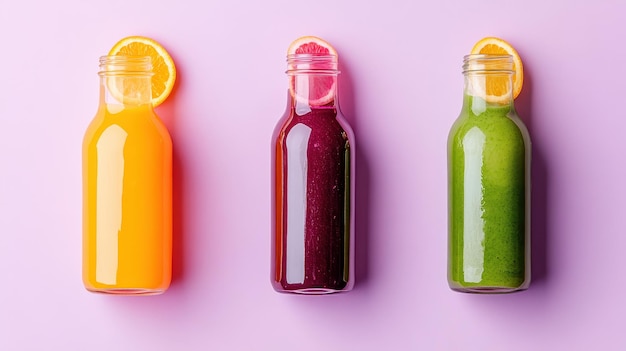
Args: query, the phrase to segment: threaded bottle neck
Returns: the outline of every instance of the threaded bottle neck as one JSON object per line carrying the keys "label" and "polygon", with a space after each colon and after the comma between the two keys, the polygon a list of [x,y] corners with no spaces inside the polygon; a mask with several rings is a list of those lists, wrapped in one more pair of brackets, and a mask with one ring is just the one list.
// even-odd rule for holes
{"label": "threaded bottle neck", "polygon": [[154,75],[150,56],[101,56],[98,75],[101,77],[101,100],[108,105],[142,105],[151,104],[152,96],[151,77]]}
{"label": "threaded bottle neck", "polygon": [[331,107],[337,106],[337,77],[340,72],[338,69],[338,59],[336,55],[322,54],[317,54],[292,54],[287,56],[287,63],[288,67],[286,73],[289,78],[289,88],[292,105],[296,110],[304,113],[312,108]]}
{"label": "threaded bottle neck", "polygon": [[308,74],[337,76],[340,72],[338,69],[338,58],[336,55],[322,54],[291,54],[287,56],[288,71],[286,71],[287,75]]}
{"label": "threaded bottle neck", "polygon": [[510,55],[495,55],[473,54],[464,56],[463,63],[463,74],[467,75],[476,74],[513,74],[513,57]]}
{"label": "threaded bottle neck", "polygon": [[464,57],[463,72],[465,84],[464,92],[466,103],[470,103],[472,110],[484,110],[488,105],[500,106],[513,105],[513,57],[509,55],[468,55]]}
{"label": "threaded bottle neck", "polygon": [[102,56],[99,61],[100,63],[99,67],[100,69],[98,73],[101,76],[105,75],[109,76],[118,75],[137,75],[139,76],[144,75],[153,76],[151,57],[147,56],[124,56],[114,55],[112,56]]}

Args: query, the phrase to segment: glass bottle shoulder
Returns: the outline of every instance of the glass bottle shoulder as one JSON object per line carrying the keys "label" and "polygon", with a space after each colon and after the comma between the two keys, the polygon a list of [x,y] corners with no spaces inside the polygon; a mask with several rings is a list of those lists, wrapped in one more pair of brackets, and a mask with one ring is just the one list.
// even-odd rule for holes
{"label": "glass bottle shoulder", "polygon": [[458,145],[462,145],[463,141],[476,136],[492,142],[520,144],[521,146],[530,147],[530,139],[528,131],[522,120],[518,116],[512,106],[488,106],[480,110],[465,106],[451,128],[448,138],[449,146]]}
{"label": "glass bottle shoulder", "polygon": [[274,130],[273,137],[274,140],[283,138],[292,131],[294,127],[310,129],[312,132],[325,134],[329,137],[336,136],[340,136],[351,141],[354,137],[353,132],[349,124],[337,108],[313,108],[305,113],[300,114],[294,109],[288,109],[278,122]]}
{"label": "glass bottle shoulder", "polygon": [[124,107],[106,105],[100,107],[87,129],[84,136],[84,144],[95,141],[104,133],[112,128],[128,135],[134,135],[141,136],[145,141],[145,138],[159,140],[166,143],[171,144],[171,137],[166,127],[150,106]]}

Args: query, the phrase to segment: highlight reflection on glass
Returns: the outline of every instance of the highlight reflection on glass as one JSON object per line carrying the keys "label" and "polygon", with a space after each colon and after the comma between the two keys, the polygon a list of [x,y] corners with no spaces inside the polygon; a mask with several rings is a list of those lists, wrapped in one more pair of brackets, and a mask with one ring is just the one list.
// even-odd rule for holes
{"label": "highlight reflection on glass", "polygon": [[124,147],[128,133],[117,125],[111,125],[102,134],[96,145],[97,153],[97,178],[104,181],[97,182],[96,199],[97,203],[96,210],[96,280],[105,284],[115,284],[117,280],[118,256],[118,236],[122,228],[122,203],[124,168]]}
{"label": "highlight reflection on glass", "polygon": [[468,282],[481,282],[484,264],[484,239],[485,239],[483,214],[484,210],[482,207],[483,197],[482,175],[483,159],[483,151],[486,138],[483,132],[479,128],[475,127],[468,131],[463,140],[463,145],[465,153],[464,196],[464,226],[463,255],[465,259],[463,265],[464,279]]}
{"label": "highlight reflection on glass", "polygon": [[307,210],[307,203],[306,199],[307,187],[307,155],[309,139],[312,129],[303,124],[299,124],[294,126],[286,140],[287,157],[289,168],[287,174],[287,194],[288,202],[291,206],[287,212],[287,231],[290,235],[286,238],[287,252],[287,282],[291,284],[297,283],[303,284],[305,276],[305,222]]}

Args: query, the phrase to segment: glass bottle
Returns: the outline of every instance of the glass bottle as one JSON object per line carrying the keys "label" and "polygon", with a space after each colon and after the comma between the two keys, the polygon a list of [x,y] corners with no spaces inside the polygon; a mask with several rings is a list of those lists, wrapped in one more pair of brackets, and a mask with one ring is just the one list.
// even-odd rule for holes
{"label": "glass bottle", "polygon": [[350,291],[354,283],[354,134],[339,109],[337,93],[337,56],[330,54],[295,54],[287,56],[289,85],[287,109],[274,130],[272,141],[272,284],[275,291],[287,293],[320,294]]}
{"label": "glass bottle", "polygon": [[125,295],[146,295],[163,293],[168,287],[171,279],[172,245],[172,143],[168,131],[153,110],[151,88],[152,66],[150,57],[105,56],[100,58],[100,98],[98,111],[86,131],[83,142],[83,281],[87,291]]}
{"label": "glass bottle", "polygon": [[460,115],[453,125],[448,138],[448,198],[449,218],[448,257],[448,280],[450,288],[457,291],[476,293],[504,293],[527,289],[530,283],[530,174],[531,144],[528,131],[515,111],[512,90],[513,61],[511,56],[469,55],[464,58],[463,72],[465,84],[463,106]]}

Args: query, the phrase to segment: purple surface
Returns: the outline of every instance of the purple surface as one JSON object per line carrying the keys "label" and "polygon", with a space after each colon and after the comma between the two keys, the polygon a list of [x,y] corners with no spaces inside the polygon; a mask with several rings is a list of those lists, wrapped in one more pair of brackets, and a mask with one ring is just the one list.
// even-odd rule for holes
{"label": "purple surface", "polygon": [[[624,103],[626,10],[624,1],[491,1],[373,2],[321,0],[315,4],[279,1],[238,2],[109,1],[105,4],[71,0],[50,1],[4,1],[0,7],[1,56],[0,127],[0,350],[78,349],[115,350],[318,350],[323,347],[335,350],[626,350],[622,316],[626,311],[623,295],[626,236],[623,224],[626,170],[624,159]],[[98,60],[118,39],[131,34],[147,35],[163,43],[174,57],[180,74],[175,94],[157,110],[171,131],[174,144],[175,269],[172,288],[162,296],[139,298],[101,296],[87,293],[81,284],[81,139],[97,108]],[[494,34],[514,44],[525,64],[525,87],[516,105],[533,139],[533,283],[527,292],[501,296],[464,295],[450,291],[446,282],[446,136],[462,104],[462,58],[477,40]],[[301,35],[319,35],[337,48],[341,64],[340,105],[357,135],[356,287],[351,293],[329,296],[292,296],[275,293],[268,282],[270,251],[270,137],[285,104],[285,53],[290,42]]]}

